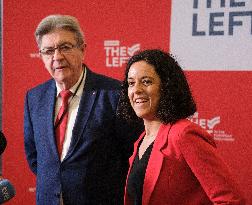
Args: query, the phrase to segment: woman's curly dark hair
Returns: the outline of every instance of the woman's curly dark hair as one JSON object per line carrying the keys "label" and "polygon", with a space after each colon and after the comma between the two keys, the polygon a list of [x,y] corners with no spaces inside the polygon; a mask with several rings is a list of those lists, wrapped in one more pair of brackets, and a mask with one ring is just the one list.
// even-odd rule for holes
{"label": "woman's curly dark hair", "polygon": [[180,119],[186,118],[192,115],[196,112],[196,105],[193,98],[185,75],[182,69],[176,61],[170,54],[158,49],[151,50],[146,50],[139,52],[131,57],[128,62],[126,67],[124,80],[122,84],[122,89],[120,98],[118,106],[117,114],[121,117],[130,122],[138,121],[140,120],[136,115],[130,103],[128,96],[128,83],[127,79],[129,70],[132,64],[139,61],[144,61],[149,64],[153,66],[156,72],[161,80],[160,97],[160,101],[158,107],[156,115],[158,119],[160,119],[162,123],[166,124],[170,123],[174,123]]}

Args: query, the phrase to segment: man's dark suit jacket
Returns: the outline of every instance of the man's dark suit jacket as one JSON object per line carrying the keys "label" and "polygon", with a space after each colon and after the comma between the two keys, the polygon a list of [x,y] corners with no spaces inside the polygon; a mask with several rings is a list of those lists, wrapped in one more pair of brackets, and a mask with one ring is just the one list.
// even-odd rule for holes
{"label": "man's dark suit jacket", "polygon": [[54,113],[56,97],[56,88],[55,81],[52,79],[34,88],[27,92],[25,104],[24,125],[24,138],[26,155],[28,163],[33,173],[36,174],[36,201],[37,205],[59,205],[60,193],[62,193],[64,201],[64,205],[83,205],[114,204],[118,205],[123,203],[123,191],[128,168],[128,159],[133,150],[133,142],[139,135],[140,131],[139,127],[129,127],[127,123],[120,121],[115,115],[120,92],[120,85],[119,81],[100,75],[94,73],[87,69],[87,72],[85,84],[72,134],[72,141],[68,153],[61,163],[55,143],[54,122]]}

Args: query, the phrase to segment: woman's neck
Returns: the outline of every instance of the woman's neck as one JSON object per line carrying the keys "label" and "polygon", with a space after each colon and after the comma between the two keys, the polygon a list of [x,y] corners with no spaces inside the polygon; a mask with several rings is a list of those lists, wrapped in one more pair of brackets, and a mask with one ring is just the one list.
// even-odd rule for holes
{"label": "woman's neck", "polygon": [[146,132],[145,136],[146,135],[145,137],[153,137],[157,135],[160,125],[162,124],[161,121],[157,120],[149,121],[144,120],[145,132]]}

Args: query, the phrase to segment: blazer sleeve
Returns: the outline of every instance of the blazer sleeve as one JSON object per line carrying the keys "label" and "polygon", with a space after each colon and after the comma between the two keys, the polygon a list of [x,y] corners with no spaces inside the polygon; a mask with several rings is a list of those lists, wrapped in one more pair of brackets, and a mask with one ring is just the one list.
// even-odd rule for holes
{"label": "blazer sleeve", "polygon": [[230,173],[228,168],[217,152],[214,142],[211,144],[211,137],[206,131],[195,125],[190,125],[184,129],[182,133],[178,139],[178,145],[181,152],[185,160],[200,183],[202,187],[214,205],[220,204],[239,205],[246,204],[238,189],[235,183],[233,178]]}
{"label": "blazer sleeve", "polygon": [[27,92],[25,100],[24,119],[24,142],[26,157],[27,161],[32,172],[36,175],[37,171],[37,154],[34,137],[32,122],[30,114],[29,102],[28,98],[28,94]]}

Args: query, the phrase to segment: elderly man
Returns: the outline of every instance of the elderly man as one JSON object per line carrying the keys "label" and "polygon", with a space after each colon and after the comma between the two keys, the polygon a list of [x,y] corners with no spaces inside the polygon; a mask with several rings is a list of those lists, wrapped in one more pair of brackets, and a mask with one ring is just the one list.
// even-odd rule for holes
{"label": "elderly man", "polygon": [[137,137],[142,127],[135,125],[130,125],[117,118],[116,113],[120,90],[120,83],[116,80],[93,73],[83,62],[86,50],[86,45],[83,33],[76,18],[64,15],[50,15],[42,20],[37,27],[35,35],[41,58],[52,79],[28,91],[25,100],[24,129],[24,138],[27,161],[32,171],[36,176],[36,205],[63,205],[122,204],[124,187],[128,166],[128,158],[131,154],[134,138]]}

